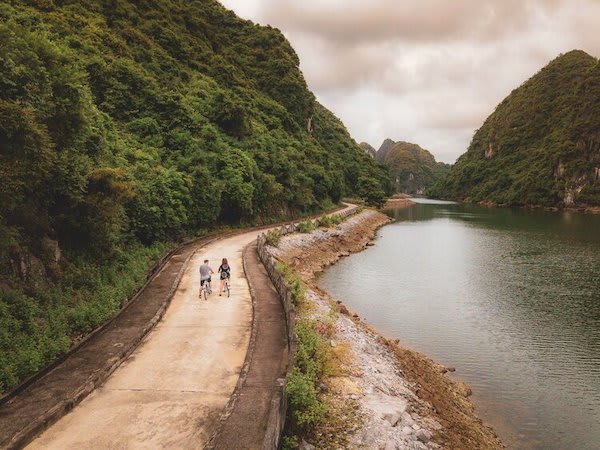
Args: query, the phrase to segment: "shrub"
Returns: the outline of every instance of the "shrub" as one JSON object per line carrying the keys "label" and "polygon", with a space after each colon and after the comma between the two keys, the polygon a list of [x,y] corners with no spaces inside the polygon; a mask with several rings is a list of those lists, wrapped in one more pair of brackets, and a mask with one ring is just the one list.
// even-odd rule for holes
{"label": "shrub", "polygon": [[287,283],[290,287],[292,295],[292,300],[295,305],[299,305],[303,302],[305,298],[306,288],[299,275],[293,272],[293,271],[287,264],[283,263],[278,263],[277,269],[282,275]]}
{"label": "shrub", "polygon": [[311,427],[323,421],[327,408],[326,402],[319,400],[317,387],[324,372],[330,349],[329,345],[316,329],[316,322],[312,320],[300,320],[296,325],[297,342],[296,363],[286,386],[286,392],[289,398],[291,414],[295,425],[302,431],[307,431]]}
{"label": "shrub", "polygon": [[299,223],[297,228],[298,232],[303,233],[309,233],[315,230],[316,228],[315,224],[310,220],[306,220],[306,221]]}
{"label": "shrub", "polygon": [[277,229],[272,229],[274,230],[269,230],[266,234],[266,243],[271,246],[276,247],[278,247],[281,238],[281,234],[279,230]]}
{"label": "shrub", "polygon": [[288,379],[286,390],[290,403],[292,416],[296,424],[299,428],[304,430],[319,423],[323,420],[327,408],[325,403],[318,400],[317,395],[317,390],[315,386],[315,380],[310,375],[302,373],[296,366],[292,371]]}
{"label": "shrub", "polygon": [[328,228],[330,228],[338,225],[343,221],[341,217],[337,214],[332,214],[334,215],[325,216],[321,217],[318,222],[319,227]]}

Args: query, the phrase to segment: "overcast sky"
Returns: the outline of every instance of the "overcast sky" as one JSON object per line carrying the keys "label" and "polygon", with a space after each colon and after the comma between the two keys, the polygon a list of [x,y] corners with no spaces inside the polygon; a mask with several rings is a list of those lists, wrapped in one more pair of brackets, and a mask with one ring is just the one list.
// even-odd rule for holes
{"label": "overcast sky", "polygon": [[342,119],[355,140],[368,142],[377,149],[384,138],[414,142],[429,150],[441,161],[452,162],[466,150],[474,132],[502,99],[556,56],[575,48],[581,49],[596,57],[600,56],[600,0],[240,0],[220,0],[223,4],[244,18],[279,28],[291,42],[301,60],[301,68],[310,87],[322,103]]}

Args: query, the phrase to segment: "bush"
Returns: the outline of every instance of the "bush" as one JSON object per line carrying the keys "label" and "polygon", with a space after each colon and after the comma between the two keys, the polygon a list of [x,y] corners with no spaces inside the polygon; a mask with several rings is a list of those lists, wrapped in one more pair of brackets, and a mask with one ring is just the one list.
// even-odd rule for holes
{"label": "bush", "polygon": [[278,229],[274,229],[268,231],[265,236],[266,238],[266,243],[271,246],[276,247],[278,247],[281,238],[281,234],[279,230]]}
{"label": "bush", "polygon": [[317,396],[316,379],[307,374],[303,373],[295,366],[290,375],[286,387],[286,393],[289,399],[292,416],[297,426],[301,429],[306,429],[317,424],[323,420],[325,413],[327,409],[326,404],[318,400]]}
{"label": "bush", "polygon": [[293,272],[291,268],[287,264],[283,263],[278,263],[277,269],[282,275],[287,283],[290,287],[292,295],[292,300],[295,305],[299,305],[303,302],[305,298],[306,288],[299,275]]}
{"label": "bush", "polygon": [[330,349],[329,345],[316,329],[317,322],[310,320],[300,320],[296,325],[297,342],[296,359],[296,364],[290,375],[286,388],[286,392],[289,398],[291,414],[294,421],[294,425],[304,432],[322,421],[325,417],[327,406],[323,401],[319,400],[317,387],[324,372]]}
{"label": "bush", "polygon": [[332,214],[334,215],[325,216],[321,217],[318,221],[318,223],[319,227],[328,228],[330,228],[339,225],[344,220],[337,214]]}
{"label": "bush", "polygon": [[316,228],[315,224],[311,220],[307,220],[298,224],[297,230],[301,233],[309,233],[315,230]]}

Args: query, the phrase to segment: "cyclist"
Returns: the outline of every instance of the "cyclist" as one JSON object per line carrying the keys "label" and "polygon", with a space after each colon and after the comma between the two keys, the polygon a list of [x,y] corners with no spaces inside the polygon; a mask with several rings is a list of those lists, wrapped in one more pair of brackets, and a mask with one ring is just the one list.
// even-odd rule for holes
{"label": "cyclist", "polygon": [[222,261],[221,265],[219,266],[218,271],[220,274],[220,282],[221,280],[220,287],[219,296],[221,296],[224,288],[225,282],[225,281],[229,279],[231,275],[231,269],[228,263],[227,258],[223,258]]}
{"label": "cyclist", "polygon": [[202,291],[202,289],[205,283],[208,283],[208,290],[210,293],[210,288],[211,276],[214,272],[210,266],[208,265],[210,260],[206,259],[199,269],[200,275],[200,289],[199,294],[201,297]]}

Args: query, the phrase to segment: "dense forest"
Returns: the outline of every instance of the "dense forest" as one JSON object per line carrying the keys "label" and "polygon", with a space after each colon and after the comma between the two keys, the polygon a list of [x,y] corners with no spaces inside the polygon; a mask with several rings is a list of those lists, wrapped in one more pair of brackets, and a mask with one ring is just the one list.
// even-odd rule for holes
{"label": "dense forest", "polygon": [[504,99],[475,134],[467,152],[460,157],[446,178],[432,189],[430,194],[438,197],[474,201],[484,201],[511,205],[575,206],[600,205],[600,64],[598,60],[582,51],[576,50],[558,57]]}
{"label": "dense forest", "polygon": [[389,138],[384,140],[379,149],[375,150],[370,144],[364,142],[360,144],[363,151],[377,160],[388,168],[395,191],[415,195],[422,195],[433,185],[446,176],[451,166],[441,162],[437,162],[432,154],[418,145],[401,141],[396,142]]}
{"label": "dense forest", "polygon": [[110,317],[143,280],[150,262],[179,240],[220,226],[267,222],[317,211],[335,205],[345,195],[362,196],[377,204],[391,188],[386,170],[361,150],[338,119],[314,99],[300,71],[298,57],[280,31],[242,20],[213,0],[192,1],[176,0],[15,0],[0,3],[0,393],[11,388],[67,350],[79,338]]}

